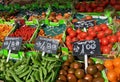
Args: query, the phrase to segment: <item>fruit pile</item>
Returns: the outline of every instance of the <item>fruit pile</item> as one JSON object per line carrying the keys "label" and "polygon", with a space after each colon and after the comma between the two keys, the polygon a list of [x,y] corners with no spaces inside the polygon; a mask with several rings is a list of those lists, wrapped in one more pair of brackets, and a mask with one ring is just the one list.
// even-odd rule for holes
{"label": "fruit pile", "polygon": [[69,55],[67,60],[63,63],[60,72],[59,70],[59,75],[56,81],[57,82],[99,82],[97,81],[102,82],[104,82],[104,80],[102,76],[101,72],[104,68],[104,65],[99,63],[95,64],[95,62],[91,59],[88,60],[89,64],[89,66],[87,68],[86,73],[84,69],[84,64],[81,63],[77,61],[75,61],[72,55]]}
{"label": "fruit pile", "polygon": [[70,13],[64,13],[64,15],[63,15],[60,13],[57,14],[56,12],[51,12],[49,18],[47,19],[53,22],[57,22],[62,19],[69,19],[70,15],[71,17]]}
{"label": "fruit pile", "polygon": [[120,1],[118,0],[110,0],[110,4],[115,10],[119,11],[120,9]]}
{"label": "fruit pile", "polygon": [[12,28],[12,26],[5,24],[0,24],[0,41],[3,41],[4,39],[11,30]]}
{"label": "fruit pile", "polygon": [[[108,5],[109,1],[107,0],[96,0],[92,2],[88,2],[84,1],[80,2],[75,5],[75,9],[79,12],[103,12],[107,5]],[[110,0],[113,1],[115,0]]]}
{"label": "fruit pile", "polygon": [[22,41],[29,41],[36,29],[36,28],[31,27],[26,25],[21,26],[19,29],[15,29],[17,30],[9,35],[9,36],[14,37],[20,37],[24,40]]}
{"label": "fruit pile", "polygon": [[120,32],[118,32],[115,34],[113,34],[113,31],[105,24],[99,24],[101,25],[96,25],[93,27],[89,27],[87,31],[88,32],[85,32],[79,29],[75,30],[74,30],[70,27],[67,28],[66,33],[67,34],[65,44],[66,42],[66,46],[70,49],[68,50],[72,50],[73,48],[72,42],[79,41],[88,40],[92,40],[96,38],[99,39],[101,49],[101,53],[105,54],[109,54],[112,49],[113,45],[117,42],[120,42],[119,36],[120,38]]}
{"label": "fruit pile", "polygon": [[104,63],[104,67],[105,65],[107,72],[106,70],[107,77],[110,82],[120,82],[120,69],[119,71],[120,67],[120,58],[114,58],[116,59],[109,60],[105,60]]}

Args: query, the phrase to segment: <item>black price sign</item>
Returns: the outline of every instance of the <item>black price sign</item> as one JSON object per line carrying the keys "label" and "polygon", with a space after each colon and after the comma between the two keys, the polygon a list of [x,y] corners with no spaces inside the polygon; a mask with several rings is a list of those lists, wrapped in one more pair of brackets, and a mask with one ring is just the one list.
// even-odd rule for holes
{"label": "black price sign", "polygon": [[20,50],[20,49],[22,42],[22,38],[18,37],[20,38],[16,37],[18,38],[12,37],[6,37],[2,46],[3,49],[14,50]]}
{"label": "black price sign", "polygon": [[78,41],[73,43],[73,55],[77,56],[80,55],[86,55],[84,54],[89,55],[100,55],[100,44],[98,39],[93,40],[87,41],[88,40],[84,41]]}
{"label": "black price sign", "polygon": [[74,28],[76,29],[80,28],[81,29],[90,27],[95,25],[95,21],[93,20],[81,20],[79,21],[74,23]]}
{"label": "black price sign", "polygon": [[55,54],[57,52],[58,44],[59,46],[59,41],[52,39],[42,37],[38,37],[35,44],[35,49],[38,50],[48,53],[52,53]]}
{"label": "black price sign", "polygon": [[116,16],[116,19],[120,19],[120,16]]}

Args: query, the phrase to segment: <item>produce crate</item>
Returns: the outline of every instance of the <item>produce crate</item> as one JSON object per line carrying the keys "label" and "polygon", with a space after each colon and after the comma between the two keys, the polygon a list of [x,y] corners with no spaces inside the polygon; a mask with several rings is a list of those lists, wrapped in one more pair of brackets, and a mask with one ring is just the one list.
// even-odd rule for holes
{"label": "produce crate", "polygon": [[[33,37],[36,36],[36,32],[37,32],[39,26],[33,25],[28,25],[26,26],[30,26],[32,29],[33,27],[36,28],[32,36],[29,40],[30,41],[23,41],[23,43],[29,42],[33,42],[31,41],[35,38]],[[10,32],[8,36],[10,36],[10,34],[14,33],[17,29],[17,24],[14,29]],[[19,28],[18,27],[18,29],[19,29]]]}

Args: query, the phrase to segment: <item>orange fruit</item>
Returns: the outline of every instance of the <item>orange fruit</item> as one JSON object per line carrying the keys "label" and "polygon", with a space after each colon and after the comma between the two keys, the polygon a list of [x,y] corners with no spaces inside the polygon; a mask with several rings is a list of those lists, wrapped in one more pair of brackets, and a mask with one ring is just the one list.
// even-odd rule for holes
{"label": "orange fruit", "polygon": [[105,60],[104,62],[104,66],[109,70],[113,70],[113,61],[111,60]]}
{"label": "orange fruit", "polygon": [[116,58],[113,60],[113,64],[115,68],[116,67],[120,66],[120,58]]}
{"label": "orange fruit", "polygon": [[117,79],[117,75],[115,71],[112,70],[107,72],[107,77],[109,81],[116,81]]}

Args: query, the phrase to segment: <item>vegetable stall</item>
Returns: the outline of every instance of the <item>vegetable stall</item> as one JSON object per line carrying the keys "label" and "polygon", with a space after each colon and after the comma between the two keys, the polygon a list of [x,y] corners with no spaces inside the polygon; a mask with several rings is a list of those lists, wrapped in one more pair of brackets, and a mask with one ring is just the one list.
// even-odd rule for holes
{"label": "vegetable stall", "polygon": [[[69,0],[65,1],[65,0],[58,1],[54,0],[24,0],[13,1],[9,0],[9,1],[4,0],[0,2],[0,80],[4,82],[120,82],[120,0]],[[23,3],[20,2],[25,2]]]}

